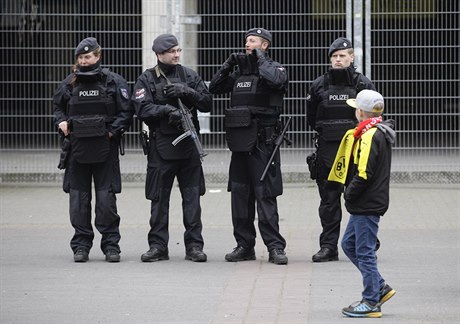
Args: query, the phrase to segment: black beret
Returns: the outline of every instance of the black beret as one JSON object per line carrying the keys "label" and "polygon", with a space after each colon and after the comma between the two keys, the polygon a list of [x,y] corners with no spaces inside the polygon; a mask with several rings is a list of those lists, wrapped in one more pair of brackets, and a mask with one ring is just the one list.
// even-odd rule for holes
{"label": "black beret", "polygon": [[248,30],[245,35],[245,39],[247,39],[247,37],[252,35],[261,37],[265,39],[271,44],[272,42],[272,36],[270,32],[265,29],[261,28],[254,28],[249,30]]}
{"label": "black beret", "polygon": [[101,46],[97,42],[96,38],[90,37],[87,38],[83,39],[76,48],[75,51],[75,56],[92,52]]}
{"label": "black beret", "polygon": [[155,38],[153,42],[152,49],[155,53],[159,54],[163,53],[173,47],[177,46],[178,44],[177,38],[174,35],[170,34],[162,34]]}
{"label": "black beret", "polygon": [[339,37],[341,38],[338,38],[330,45],[328,53],[328,56],[331,57],[331,55],[336,51],[351,48],[353,47],[351,41],[343,37]]}

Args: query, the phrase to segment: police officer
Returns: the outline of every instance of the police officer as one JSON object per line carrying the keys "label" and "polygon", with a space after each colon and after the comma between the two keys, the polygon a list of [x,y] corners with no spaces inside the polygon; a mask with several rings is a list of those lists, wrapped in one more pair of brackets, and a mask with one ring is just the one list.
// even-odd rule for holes
{"label": "police officer", "polygon": [[184,139],[175,146],[171,143],[184,132],[180,122],[182,116],[178,108],[180,100],[191,113],[195,129],[199,132],[199,125],[197,117],[197,111],[210,112],[212,104],[212,97],[203,81],[195,71],[179,64],[181,49],[175,36],[170,34],[161,34],[153,42],[152,50],[156,53],[158,64],[153,68],[147,70],[140,75],[135,85],[133,93],[133,102],[137,117],[149,126],[148,155],[148,163],[145,190],[146,198],[151,200],[150,230],[148,236],[149,250],[140,257],[143,262],[150,262],[169,259],[168,249],[169,233],[168,235],[169,201],[174,178],[177,177],[182,199],[183,220],[185,228],[184,236],[185,250],[185,259],[197,262],[205,262],[208,258],[203,251],[202,224],[201,217],[200,196],[205,193],[203,173],[199,154],[190,137]]}
{"label": "police officer", "polygon": [[342,218],[340,197],[343,189],[327,185],[327,178],[329,173],[342,137],[348,129],[355,127],[356,123],[355,111],[345,103],[348,98],[355,98],[357,93],[364,89],[376,90],[370,80],[360,73],[356,72],[353,64],[354,54],[352,44],[348,39],[340,37],[331,44],[328,53],[331,63],[331,67],[328,72],[313,81],[307,97],[307,124],[317,132],[316,145],[316,170],[312,170],[311,178],[316,180],[321,200],[319,208],[319,212],[322,228],[322,232],[320,236],[320,250],[312,258],[313,262],[338,261],[338,251],[337,247],[340,229],[340,223]]}
{"label": "police officer", "polygon": [[288,260],[284,250],[286,243],[279,231],[279,218],[276,197],[282,194],[282,182],[280,164],[280,155],[278,150],[263,183],[259,180],[274,148],[274,142],[281,129],[279,118],[288,84],[288,79],[285,68],[270,58],[267,51],[272,42],[272,34],[263,28],[252,28],[245,33],[245,45],[246,53],[232,53],[212,79],[210,86],[211,93],[218,94],[231,92],[230,107],[225,109],[225,120],[227,144],[232,153],[229,174],[228,190],[231,194],[232,220],[237,247],[224,257],[228,261],[256,260],[254,248],[256,236],[255,223],[255,205],[257,201],[258,225],[262,238],[269,252],[269,262],[277,264],[287,264]]}
{"label": "police officer", "polygon": [[115,194],[121,192],[121,180],[118,150],[122,135],[130,126],[133,115],[127,83],[121,76],[105,68],[101,68],[101,48],[96,39],[91,37],[81,40],[75,51],[76,62],[72,73],[67,76],[57,89],[53,98],[56,125],[61,133],[70,139],[71,148],[65,166],[63,190],[69,194],[70,212],[70,220],[75,232],[70,244],[73,251],[75,262],[87,262],[94,236],[91,220],[92,179],[94,179],[96,201],[95,208],[95,226],[102,236],[100,246],[107,262],[116,262],[120,261],[119,232],[120,217],[117,213],[116,198]]}

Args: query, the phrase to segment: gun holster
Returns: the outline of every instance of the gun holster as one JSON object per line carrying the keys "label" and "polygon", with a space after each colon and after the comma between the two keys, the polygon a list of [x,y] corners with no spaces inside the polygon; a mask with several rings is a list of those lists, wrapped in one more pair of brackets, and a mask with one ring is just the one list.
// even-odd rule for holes
{"label": "gun holster", "polygon": [[318,169],[317,160],[317,156],[316,152],[314,152],[312,153],[306,157],[306,162],[308,166],[308,168],[310,172],[310,178],[313,180],[317,179],[317,171],[318,173],[317,167]]}
{"label": "gun holster", "polygon": [[148,155],[150,148],[149,136],[146,130],[141,130],[139,134],[139,136],[143,151],[144,155]]}
{"label": "gun holster", "polygon": [[70,153],[70,139],[67,137],[63,137],[62,142],[60,157],[58,168],[62,170],[66,168],[68,157]]}

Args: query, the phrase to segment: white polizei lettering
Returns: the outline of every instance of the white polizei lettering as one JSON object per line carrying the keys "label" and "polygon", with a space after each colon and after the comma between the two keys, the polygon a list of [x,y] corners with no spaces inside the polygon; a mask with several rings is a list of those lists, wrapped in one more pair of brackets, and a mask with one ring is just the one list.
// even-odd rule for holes
{"label": "white polizei lettering", "polygon": [[346,94],[331,94],[333,95],[329,95],[329,100],[332,101],[342,101],[350,99],[348,98],[350,97]]}
{"label": "white polizei lettering", "polygon": [[86,97],[99,96],[99,90],[83,90],[79,92],[79,96],[82,97]]}
{"label": "white polizei lettering", "polygon": [[238,88],[250,88],[252,83],[253,82],[238,82],[236,86]]}

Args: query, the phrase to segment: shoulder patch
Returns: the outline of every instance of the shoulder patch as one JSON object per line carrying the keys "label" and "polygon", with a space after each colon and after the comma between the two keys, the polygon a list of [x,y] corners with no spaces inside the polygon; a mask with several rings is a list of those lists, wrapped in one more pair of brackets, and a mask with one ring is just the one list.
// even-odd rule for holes
{"label": "shoulder patch", "polygon": [[145,92],[146,92],[145,88],[140,88],[135,91],[135,98],[136,100],[141,99],[145,97]]}
{"label": "shoulder patch", "polygon": [[124,99],[129,99],[129,97],[127,89],[123,88],[120,88],[120,90],[122,97],[126,98]]}

